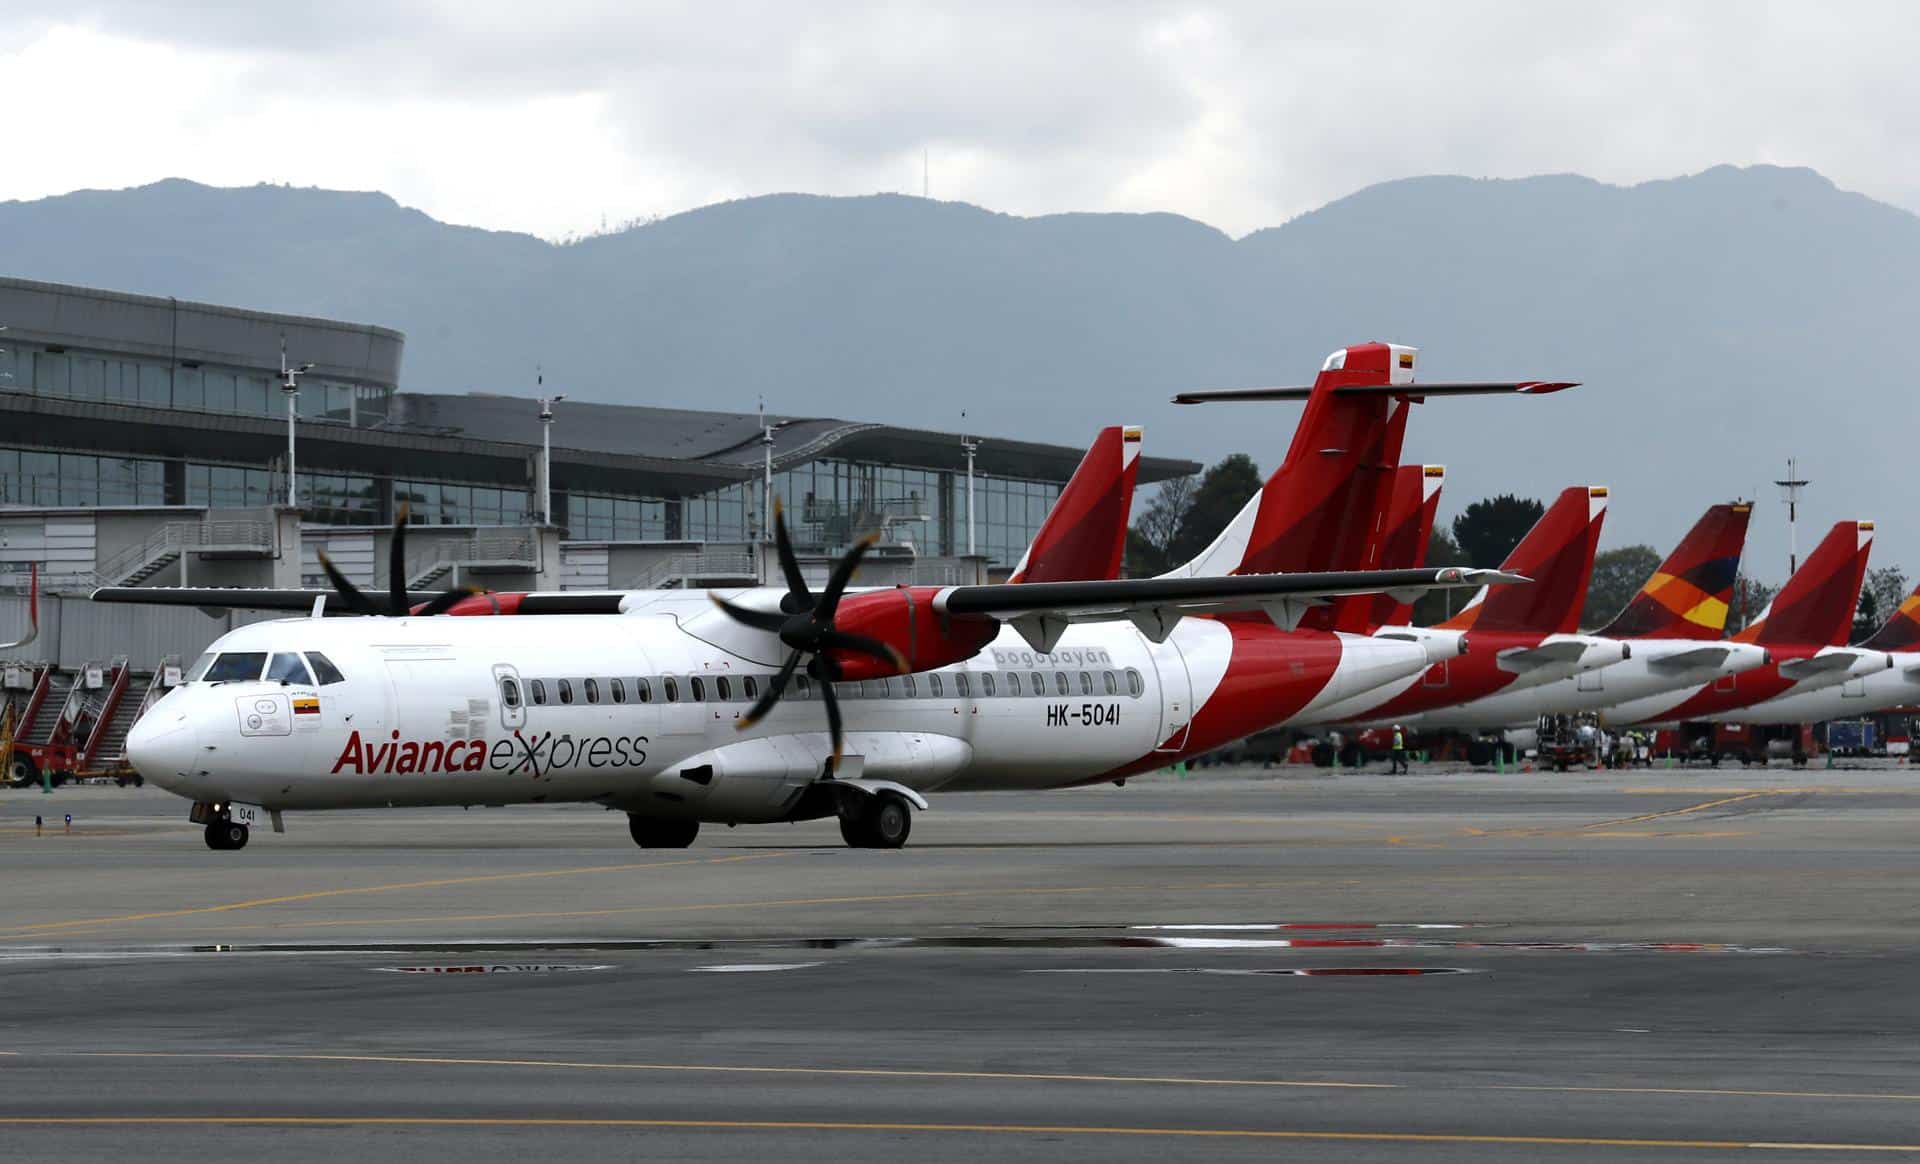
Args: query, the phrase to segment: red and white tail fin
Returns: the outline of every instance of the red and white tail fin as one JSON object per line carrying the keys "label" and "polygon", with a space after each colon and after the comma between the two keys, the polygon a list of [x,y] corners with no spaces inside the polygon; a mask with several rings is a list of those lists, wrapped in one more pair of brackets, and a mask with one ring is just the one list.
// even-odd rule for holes
{"label": "red and white tail fin", "polygon": [[1757,619],[1735,636],[1735,640],[1769,645],[1838,646],[1846,644],[1857,608],[1873,539],[1873,521],[1844,521],[1837,523],[1786,583]]}
{"label": "red and white tail fin", "polygon": [[1169,574],[1176,577],[1379,568],[1394,474],[1398,468],[1410,404],[1436,397],[1498,393],[1540,395],[1573,385],[1565,382],[1532,381],[1496,383],[1420,384],[1413,382],[1418,349],[1397,344],[1367,343],[1340,349],[1328,357],[1311,388],[1261,388],[1182,393],[1174,398],[1177,403],[1276,400],[1307,401],[1284,460],[1249,506],[1197,558]]}
{"label": "red and white tail fin", "polygon": [[1445,629],[1462,630],[1474,629],[1547,634],[1576,632],[1589,586],[1598,539],[1607,506],[1608,490],[1600,486],[1576,486],[1564,490],[1502,564],[1501,571],[1525,575],[1532,583],[1518,586],[1483,587],[1460,613],[1438,625]]}
{"label": "red and white tail fin", "polygon": [[[1381,550],[1379,569],[1416,569],[1424,566],[1446,472],[1441,465],[1404,465],[1396,471],[1388,512],[1386,531]],[[1385,593],[1355,600],[1365,605],[1360,631],[1370,631],[1381,626],[1407,624],[1412,616],[1412,604]],[[1351,629],[1346,618],[1340,618],[1339,629]]]}
{"label": "red and white tail fin", "polygon": [[28,633],[21,639],[8,643],[0,643],[0,650],[9,650],[29,644],[36,639],[39,631],[38,610],[38,588],[37,563],[29,563],[30,580],[29,601],[29,624]]}
{"label": "red and white tail fin", "polygon": [[1139,426],[1112,426],[1102,429],[1046,517],[1031,544],[1008,580],[1012,582],[1045,582],[1109,580],[1119,577],[1138,469],[1142,432]]}

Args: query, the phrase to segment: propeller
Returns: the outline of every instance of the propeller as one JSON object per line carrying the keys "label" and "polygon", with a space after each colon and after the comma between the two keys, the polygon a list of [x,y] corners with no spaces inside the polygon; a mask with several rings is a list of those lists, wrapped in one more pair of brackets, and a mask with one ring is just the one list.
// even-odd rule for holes
{"label": "propeller", "polygon": [[748,609],[713,595],[713,602],[731,618],[745,626],[777,635],[791,651],[759,699],[735,724],[742,731],[760,721],[782,697],[804,663],[805,674],[820,687],[833,751],[826,772],[831,776],[842,758],[844,745],[842,718],[833,684],[841,679],[842,670],[828,652],[845,651],[876,658],[903,674],[911,670],[907,660],[898,649],[880,639],[841,630],[834,625],[834,617],[852,575],[877,538],[873,534],[861,539],[834,566],[824,590],[815,596],[804,579],[787,532],[780,503],[776,500],[773,507],[776,553],[788,588],[777,612]]}
{"label": "propeller", "polygon": [[382,602],[370,597],[351,582],[322,550],[317,554],[322,567],[344,605],[354,614],[372,616],[434,615],[443,613],[466,597],[480,592],[476,587],[458,586],[450,588],[415,610],[406,587],[405,531],[408,525],[409,507],[403,502],[397,507],[390,546],[389,591]]}

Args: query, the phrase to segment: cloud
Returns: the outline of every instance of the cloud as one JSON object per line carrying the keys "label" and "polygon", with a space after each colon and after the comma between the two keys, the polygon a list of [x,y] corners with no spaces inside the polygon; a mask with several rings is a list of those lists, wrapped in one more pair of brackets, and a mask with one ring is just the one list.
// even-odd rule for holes
{"label": "cloud", "polygon": [[846,193],[919,189],[924,150],[935,194],[1021,214],[1079,210],[1174,210],[1240,233],[1282,221],[1370,183],[1424,172],[1509,176],[1569,170],[1624,183],[1753,160],[1812,165],[1850,188],[1920,208],[1920,176],[1907,163],[1920,136],[1919,24],[1904,4],[1687,6],[1645,2],[1589,7],[1511,3],[930,4],[551,3],[148,2],[0,3],[0,72],[16,92],[60,92],[34,109],[36,145],[29,164],[0,169],[0,197],[35,197],[87,185],[122,186],[172,174],[228,184],[264,180],[383,189],[446,220],[553,233],[775,189]]}

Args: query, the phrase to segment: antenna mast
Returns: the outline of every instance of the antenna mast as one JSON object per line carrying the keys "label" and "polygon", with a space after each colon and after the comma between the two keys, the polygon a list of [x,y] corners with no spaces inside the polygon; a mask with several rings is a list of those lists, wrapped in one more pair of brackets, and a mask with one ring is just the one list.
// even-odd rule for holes
{"label": "antenna mast", "polygon": [[1798,476],[1797,458],[1789,457],[1786,479],[1774,482],[1781,489],[1781,498],[1788,508],[1789,514],[1790,558],[1789,578],[1797,569],[1797,505],[1801,492],[1810,482]]}

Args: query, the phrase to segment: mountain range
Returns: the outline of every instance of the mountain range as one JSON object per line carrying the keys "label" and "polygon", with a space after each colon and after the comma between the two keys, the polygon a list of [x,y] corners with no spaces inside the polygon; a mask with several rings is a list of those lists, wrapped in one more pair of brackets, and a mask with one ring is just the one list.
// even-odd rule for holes
{"label": "mountain range", "polygon": [[1552,397],[1436,402],[1414,417],[1407,457],[1449,465],[1446,513],[1497,491],[1546,496],[1572,482],[1613,485],[1607,544],[1646,540],[1664,550],[1708,503],[1759,495],[1748,569],[1766,580],[1784,575],[1787,537],[1771,484],[1793,454],[1812,483],[1802,504],[1804,547],[1837,518],[1879,519],[1878,564],[1920,560],[1920,514],[1897,509],[1920,420],[1902,370],[1920,345],[1920,218],[1793,167],[1727,167],[1623,188],[1568,174],[1509,180],[1425,176],[1377,185],[1242,239],[1174,214],[1066,214],[1026,218],[895,194],[840,199],[787,193],[723,203],[569,244],[439,222],[382,194],[281,187],[214,188],[183,180],[0,204],[0,274],[376,323],[406,332],[404,387],[421,392],[531,392],[536,364],[551,388],[584,399],[749,411],[838,416],[1074,444],[1112,422],[1144,423],[1150,451],[1208,459],[1243,450],[1269,469],[1285,450],[1297,405],[1170,406],[1174,390],[1309,381],[1327,351],[1369,338],[1419,345],[1423,379],[1574,378],[1584,387]]}

